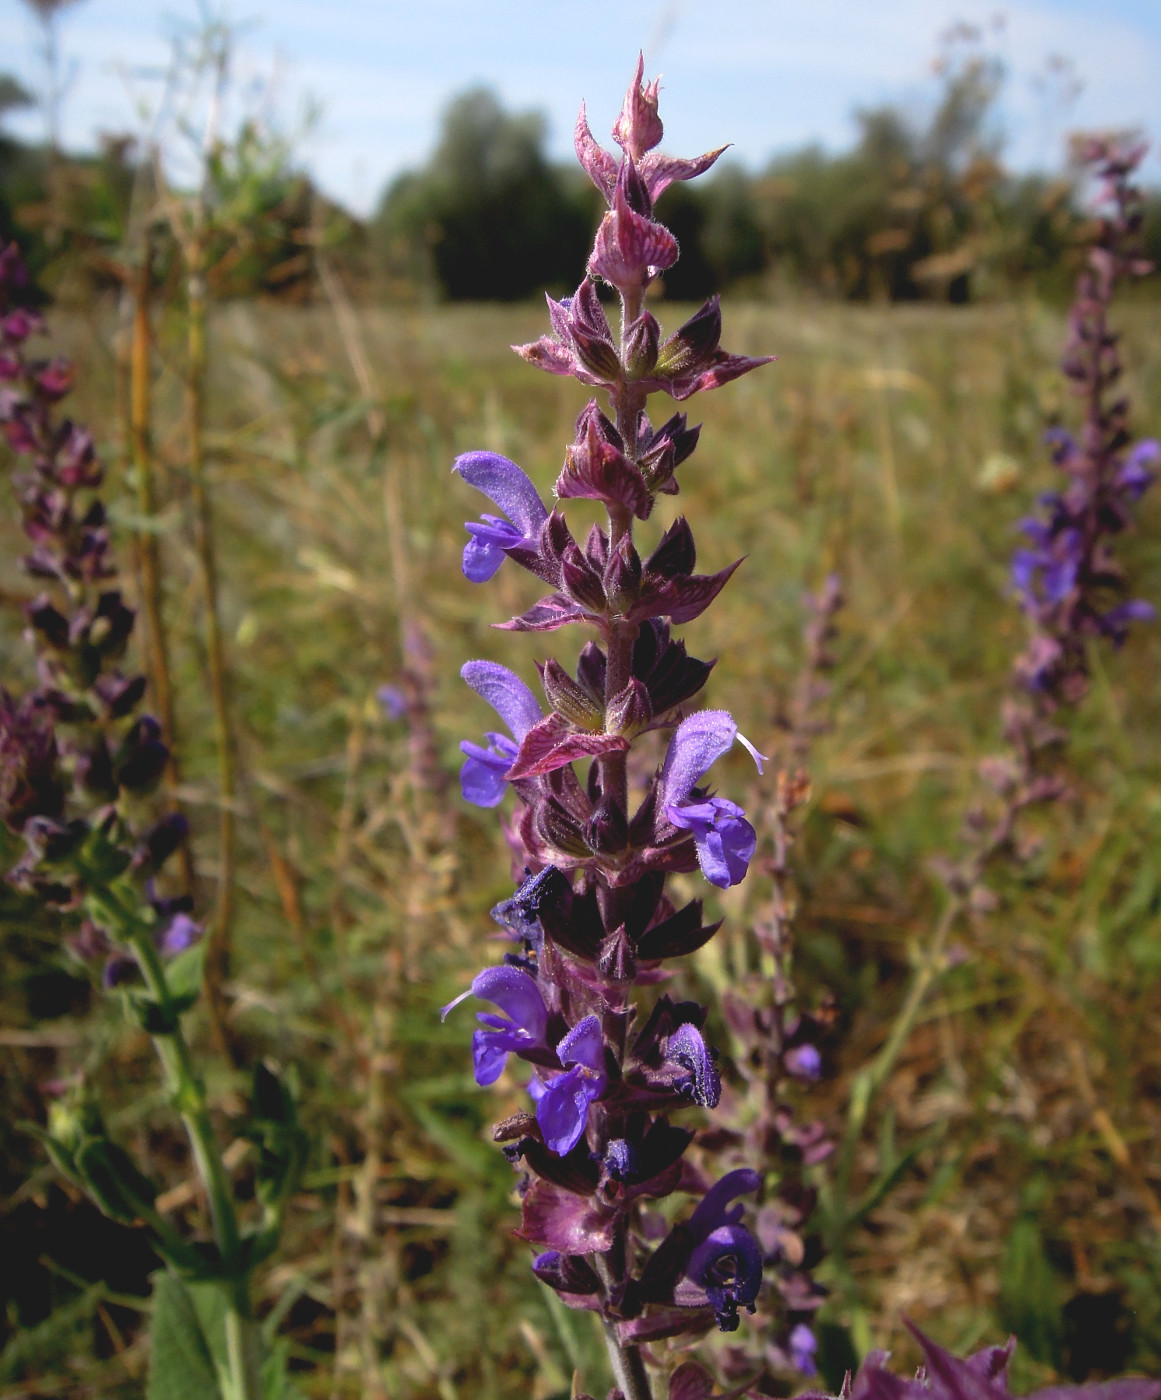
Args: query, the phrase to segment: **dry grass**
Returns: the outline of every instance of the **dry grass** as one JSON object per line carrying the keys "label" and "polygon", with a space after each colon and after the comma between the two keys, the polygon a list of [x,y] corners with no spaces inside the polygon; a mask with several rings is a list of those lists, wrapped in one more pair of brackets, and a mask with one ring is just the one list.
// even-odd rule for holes
{"label": "dry grass", "polygon": [[[510,1176],[482,1132],[509,1104],[471,1085],[463,1025],[440,1028],[434,1011],[488,955],[486,908],[510,889],[509,865],[491,817],[466,811],[434,778],[457,768],[457,741],[484,723],[457,679],[462,660],[483,653],[530,673],[534,656],[575,652],[575,637],[511,638],[486,628],[534,597],[534,581],[509,567],[482,590],[460,576],[461,524],[479,505],[448,473],[455,453],[479,445],[508,453],[547,488],[557,469],[584,391],[530,371],[505,348],[542,330],[538,308],[357,311],[385,435],[376,445],[331,311],[235,305],[217,311],[211,333],[209,469],[220,531],[224,617],[238,700],[243,787],[235,1029],[249,1049],[299,1063],[316,1149],[282,1259],[265,1282],[269,1303],[283,1307],[308,1395],[494,1396],[562,1390],[575,1364],[599,1365],[585,1317],[563,1316],[529,1284],[523,1248],[508,1237]],[[698,402],[703,444],[654,526],[687,512],[707,569],[749,556],[721,603],[687,633],[693,652],[720,657],[709,692],[761,747],[799,663],[800,591],[837,569],[847,592],[831,729],[816,748],[814,797],[800,845],[799,973],[811,996],[832,989],[843,1012],[817,1106],[841,1130],[847,1084],[886,1037],[912,949],[938,908],[928,860],[953,844],[979,758],[997,743],[997,709],[1022,626],[1004,591],[1014,524],[1053,475],[1038,441],[1046,421],[1071,414],[1054,368],[1062,318],[1033,304],[955,310],[732,306],[725,313],[729,349],[778,352],[781,362]],[[857,1159],[860,1192],[900,1160],[898,1180],[846,1241],[831,1316],[860,1343],[899,1344],[902,1311],[957,1346],[995,1335],[1009,1322],[1019,1267],[1045,1267],[1055,1310],[1077,1295],[1113,1294],[1135,1313],[1129,1358],[1144,1367],[1161,1359],[1158,1235],[1146,1200],[1156,1175],[1161,884],[1155,854],[1161,829],[1161,634],[1143,628],[1121,655],[1108,657],[1072,730],[1076,799],[1045,822],[1041,855],[1005,884],[1000,912],[961,934],[963,964],[943,981],[892,1080]],[[215,792],[180,433],[176,376],[161,371],[158,438],[169,484],[160,516],[187,788],[202,876],[212,885]],[[147,1062],[100,1008],[87,1023],[99,1049],[0,1047],[22,1083],[90,1061],[119,1128],[153,1153],[157,1174],[174,1186],[161,1105],[126,1088]],[[105,323],[57,326],[81,373],[75,409],[105,441],[119,521],[130,523]],[[1122,311],[1139,430],[1159,429],[1161,345],[1152,306]],[[1151,501],[1123,553],[1141,595],[1161,599],[1161,504]],[[122,1359],[75,1362],[76,1394],[133,1394],[134,1328]],[[418,733],[385,720],[373,694],[405,669],[424,705]],[[103,1328],[93,1312],[36,1364],[57,1375]],[[0,537],[0,589],[21,592],[8,525]],[[402,645],[399,599],[422,626],[423,655]],[[0,647],[18,671],[23,649],[9,608]],[[763,893],[722,901],[742,924]],[[18,956],[39,966],[53,957],[45,939]],[[721,964],[695,961],[688,977],[714,979]],[[1032,1242],[1033,1266],[1014,1258],[1013,1238]],[[15,992],[9,1012],[33,1024]]]}

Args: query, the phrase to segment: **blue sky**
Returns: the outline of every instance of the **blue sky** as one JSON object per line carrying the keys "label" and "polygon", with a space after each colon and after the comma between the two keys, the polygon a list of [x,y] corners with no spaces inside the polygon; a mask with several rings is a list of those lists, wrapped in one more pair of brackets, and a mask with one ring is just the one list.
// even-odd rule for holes
{"label": "blue sky", "polygon": [[[736,156],[755,167],[777,151],[816,140],[835,150],[850,144],[855,109],[892,99],[923,109],[936,91],[931,66],[941,31],[956,19],[982,24],[1010,70],[1003,115],[1009,158],[1020,167],[1057,164],[1066,127],[1138,125],[1161,141],[1161,2],[1150,0],[1025,0],[1003,6],[1003,29],[992,25],[999,6],[963,0],[645,0],[235,0],[213,10],[241,28],[237,65],[239,108],[260,87],[284,128],[294,130],[307,97],[317,102],[322,114],[300,150],[323,188],[359,211],[368,211],[391,176],[421,161],[433,142],[441,110],[451,96],[474,84],[487,84],[514,110],[541,109],[548,115],[552,151],[566,156],[578,102],[585,97],[594,129],[603,137],[615,115],[638,48],[644,48],[648,72],[661,72],[667,149],[688,154],[732,139]],[[194,0],[84,0],[61,17],[61,49],[72,78],[62,111],[65,143],[76,148],[92,147],[99,131],[143,130],[158,102],[157,73],[165,67],[171,35],[197,22]],[[35,89],[42,82],[36,25],[20,0],[0,0],[0,66]],[[1085,85],[1079,99],[1066,114],[1034,82],[1051,55],[1070,57]],[[37,113],[25,113],[11,126],[27,136],[44,129]],[[1148,175],[1161,180],[1161,161],[1153,151]]]}

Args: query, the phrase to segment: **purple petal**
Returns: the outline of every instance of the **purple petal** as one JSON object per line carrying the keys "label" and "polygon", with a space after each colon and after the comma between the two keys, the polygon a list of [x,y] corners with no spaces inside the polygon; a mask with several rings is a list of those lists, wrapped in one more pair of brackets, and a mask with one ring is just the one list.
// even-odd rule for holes
{"label": "purple petal", "polygon": [[464,548],[462,566],[465,577],[476,583],[486,582],[496,573],[506,557],[504,549],[522,544],[525,538],[516,526],[492,516],[484,516],[481,522],[466,522],[465,526],[471,537]]}
{"label": "purple petal", "polygon": [[683,802],[716,760],[729,750],[737,734],[737,727],[729,713],[723,710],[706,710],[695,713],[682,722],[672,735],[658,784],[657,801],[660,809]]}
{"label": "purple petal", "polygon": [[533,483],[518,465],[500,454],[484,451],[477,451],[458,456],[452,470],[461,475],[465,481],[490,498],[519,530],[525,539],[538,535],[548,513]]}
{"label": "purple petal", "polygon": [[522,741],[527,733],[542,717],[541,707],[529,687],[509,669],[499,664],[483,660],[467,662],[461,669],[461,676],[480,696],[486,700],[505,722],[518,742]]}
{"label": "purple petal", "polygon": [[551,1151],[564,1157],[579,1142],[585,1131],[589,1106],[604,1090],[607,1084],[603,1075],[595,1076],[582,1065],[578,1065],[548,1082],[537,1106],[536,1115],[547,1145]]}
{"label": "purple petal", "polygon": [[817,1366],[814,1359],[818,1344],[811,1329],[800,1322],[791,1332],[788,1342],[790,1353],[795,1366],[804,1376],[814,1376],[817,1372]]}
{"label": "purple petal", "polygon": [[595,1072],[602,1073],[604,1068],[604,1045],[599,1018],[594,1013],[583,1018],[557,1045],[557,1053],[563,1065],[573,1064],[582,1065]]}
{"label": "purple petal", "polygon": [[677,827],[692,831],[699,864],[706,879],[719,888],[728,888],[741,882],[745,877],[756,846],[756,834],[753,827],[745,818],[744,810],[726,799],[716,797],[701,803],[678,806],[670,804],[663,809],[666,817]]}
{"label": "purple petal", "polygon": [[806,1043],[789,1049],[783,1057],[783,1062],[788,1072],[796,1077],[808,1080],[817,1080],[821,1075],[822,1064],[820,1052],[814,1045]]}
{"label": "purple petal", "polygon": [[516,743],[503,735],[489,734],[493,746],[485,748],[468,741],[461,741],[460,748],[467,758],[460,775],[462,795],[466,801],[483,808],[496,807],[503,799],[507,790],[505,775],[518,751]]}
{"label": "purple petal", "polygon": [[545,1042],[548,1014],[540,990],[532,977],[521,969],[510,965],[501,965],[483,970],[473,981],[471,991],[480,1000],[492,1002],[507,1015],[515,1028],[523,1032],[530,1041],[542,1046]]}
{"label": "purple petal", "polygon": [[717,1227],[692,1250],[685,1276],[705,1291],[722,1330],[731,1331],[737,1327],[737,1306],[751,1307],[756,1299],[762,1280],[762,1254],[758,1243],[746,1228],[734,1222]]}
{"label": "purple petal", "polygon": [[407,711],[407,701],[406,696],[400,687],[386,683],[377,690],[377,699],[388,717],[393,720],[397,720],[405,718]]}
{"label": "purple petal", "polygon": [[724,1207],[740,1195],[755,1193],[759,1188],[761,1179],[756,1171],[746,1168],[739,1168],[729,1173],[718,1181],[705,1195],[687,1225],[695,1243],[699,1243],[722,1223],[735,1223],[742,1213],[740,1205],[727,1213]]}
{"label": "purple petal", "polygon": [[477,1030],[473,1034],[473,1064],[476,1083],[481,1087],[490,1086],[500,1077],[510,1052],[516,1047],[512,1043],[515,1037],[510,1033]]}
{"label": "purple petal", "polygon": [[159,951],[168,956],[174,956],[192,947],[202,935],[202,927],[187,913],[178,911],[158,941]]}

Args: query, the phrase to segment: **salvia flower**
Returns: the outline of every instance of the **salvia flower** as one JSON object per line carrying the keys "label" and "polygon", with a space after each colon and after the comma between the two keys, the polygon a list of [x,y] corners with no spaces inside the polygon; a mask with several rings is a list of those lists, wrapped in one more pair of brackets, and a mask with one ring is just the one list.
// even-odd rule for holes
{"label": "salvia flower", "polygon": [[520,968],[506,964],[484,970],[473,981],[470,990],[444,1007],[441,1015],[445,1018],[452,1009],[469,995],[493,1003],[504,1014],[478,1013],[476,1018],[488,1030],[475,1032],[473,1040],[474,1071],[477,1083],[482,1087],[493,1084],[503,1072],[509,1053],[521,1054],[531,1051],[547,1052],[548,1012],[536,981]]}
{"label": "salvia flower", "polygon": [[568,1154],[584,1135],[590,1105],[602,1095],[608,1083],[604,1068],[604,1042],[599,1020],[594,1014],[585,1017],[557,1044],[556,1051],[562,1065],[572,1067],[544,1082],[534,1077],[529,1084],[530,1092],[537,1103],[536,1116],[548,1148],[561,1156]]}
{"label": "salvia flower", "polygon": [[507,787],[505,776],[517,757],[520,743],[542,717],[542,709],[531,691],[513,672],[499,664],[480,660],[466,663],[461,671],[462,678],[495,709],[511,731],[511,737],[497,732],[487,732],[489,745],[485,747],[463,740],[460,746],[467,759],[461,771],[461,787],[465,800],[485,808],[496,806],[502,801]]}
{"label": "salvia flower", "polygon": [[1128,401],[1116,388],[1121,372],[1117,335],[1109,325],[1109,309],[1118,284],[1144,275],[1152,268],[1139,252],[1143,199],[1132,179],[1144,148],[1097,137],[1080,150],[1097,181],[1104,209],[1075,293],[1062,369],[1086,409],[1082,429],[1077,435],[1055,426],[1045,435],[1054,463],[1066,477],[1065,487],[1042,495],[1038,513],[1020,523],[1029,544],[1015,551],[1011,569],[1012,586],[1028,620],[1031,636],[1015,670],[1020,681],[1050,704],[1074,702],[1088,687],[1087,642],[1102,635],[1120,646],[1133,622],[1152,620],[1156,611],[1146,599],[1125,599],[1125,581],[1112,549],[1113,538],[1132,524],[1133,508],[1153,481],[1161,447],[1153,438],[1133,442],[1128,429]]}
{"label": "salvia flower", "polygon": [[466,527],[471,537],[463,553],[463,572],[469,580],[479,583],[492,578],[509,552],[521,548],[534,551],[548,512],[530,479],[514,462],[496,453],[480,451],[462,454],[452,469],[496,504],[504,516],[484,515],[480,522],[468,522]]}
{"label": "salvia flower", "polygon": [[722,797],[690,798],[704,774],[738,739],[751,753],[761,773],[764,757],[738,731],[733,719],[726,711],[702,711],[686,719],[673,734],[658,783],[657,803],[660,812],[674,826],[692,833],[701,871],[709,882],[725,889],[743,880],[756,845],[756,834],[740,806]]}
{"label": "salvia flower", "polygon": [[[708,1191],[686,1226],[693,1243],[686,1270],[686,1279],[695,1289],[703,1291],[713,1309],[720,1331],[734,1331],[738,1325],[738,1307],[752,1309],[762,1280],[762,1251],[753,1235],[740,1223],[743,1211],[740,1204],[731,1204],[738,1196],[755,1192],[761,1183],[757,1173],[747,1169],[738,1169],[726,1175]],[[677,1300],[685,1302],[697,1296],[688,1289]]]}

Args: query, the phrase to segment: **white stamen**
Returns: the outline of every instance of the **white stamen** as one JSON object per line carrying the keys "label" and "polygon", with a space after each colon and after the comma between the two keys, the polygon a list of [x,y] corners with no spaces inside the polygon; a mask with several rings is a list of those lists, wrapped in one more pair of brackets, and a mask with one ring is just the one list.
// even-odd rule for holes
{"label": "white stamen", "polygon": [[761,754],[751,742],[739,731],[736,735],[737,739],[746,749],[751,755],[760,774],[764,774],[763,762],[769,761],[769,756]]}
{"label": "white stamen", "polygon": [[441,1022],[445,1021],[449,1013],[459,1005],[474,994],[470,986],[466,991],[462,993],[441,1009],[440,1016]]}

